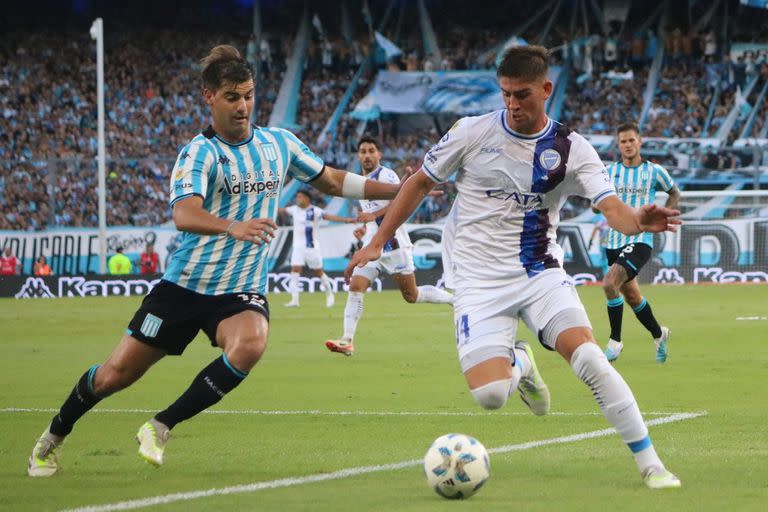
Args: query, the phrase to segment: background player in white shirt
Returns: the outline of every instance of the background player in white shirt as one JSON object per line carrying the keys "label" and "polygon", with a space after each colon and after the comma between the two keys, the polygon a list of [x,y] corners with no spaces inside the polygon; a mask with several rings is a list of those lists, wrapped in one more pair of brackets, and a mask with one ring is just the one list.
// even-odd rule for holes
{"label": "background player in white shirt", "polygon": [[321,288],[326,292],[326,307],[332,307],[335,301],[333,287],[328,276],[323,270],[322,252],[319,241],[319,229],[320,221],[324,219],[330,221],[347,223],[356,222],[353,218],[337,216],[332,214],[326,213],[323,209],[311,204],[312,199],[309,190],[299,190],[296,194],[295,204],[281,210],[291,215],[293,226],[293,235],[291,265],[291,277],[290,284],[291,300],[284,305],[288,307],[299,307],[299,295],[301,286],[299,280],[301,271],[305,265],[321,280]]}
{"label": "background player in white shirt", "polygon": [[[357,325],[362,315],[364,293],[381,272],[389,273],[397,285],[405,301],[409,303],[452,303],[453,295],[430,285],[417,286],[414,271],[412,243],[405,227],[400,226],[386,242],[382,250],[383,254],[378,260],[369,262],[363,268],[356,268],[349,285],[349,291],[344,315],[343,334],[340,339],[326,341],[326,346],[329,350],[349,356],[353,355],[355,348],[353,343]],[[363,174],[366,178],[386,183],[399,184],[400,180],[395,171],[381,165],[381,155],[377,141],[373,137],[364,136],[358,142],[357,151]],[[370,241],[389,208],[390,200],[360,200],[361,212],[358,216],[358,220],[366,223],[354,233],[366,243]]]}
{"label": "background player in white shirt", "polygon": [[[652,255],[653,237],[650,233],[628,236],[610,228],[605,241],[605,251],[607,263],[610,267],[603,281],[603,287],[607,301],[607,308],[611,332],[605,351],[608,361],[615,361],[620,356],[623,346],[621,333],[624,304],[626,300],[643,326],[650,332],[654,342],[656,362],[665,363],[668,355],[669,328],[659,325],[647,300],[643,296],[636,276]],[[656,191],[661,189],[669,194],[664,207],[675,208],[680,198],[680,192],[666,169],[659,165],[643,159],[640,153],[641,141],[639,127],[632,122],[624,123],[617,128],[617,142],[622,156],[621,161],[611,164],[607,170],[620,199],[628,205],[635,207],[654,203]]]}
{"label": "background player in white shirt", "polygon": [[632,391],[595,343],[590,323],[570,277],[562,270],[562,250],[555,241],[560,208],[570,194],[588,197],[614,228],[626,234],[676,229],[678,211],[650,205],[635,209],[619,201],[596,152],[583,137],[546,117],[545,102],[552,92],[552,84],[547,78],[548,50],[539,46],[512,47],[505,52],[497,73],[505,109],[481,116],[462,119],[426,154],[422,168],[403,185],[372,241],[354,255],[344,275],[349,278],[355,269],[379,258],[385,243],[435,185],[456,173],[457,195],[452,257],[456,337],[460,363],[472,395],[480,406],[491,410],[502,407],[516,388],[534,415],[548,414],[550,407],[549,391],[537,370],[530,345],[514,341],[521,318],[546,348],[557,351],[591,390],[604,415],[630,449],[648,488],[680,487],[680,480],[666,469],[656,453]]}

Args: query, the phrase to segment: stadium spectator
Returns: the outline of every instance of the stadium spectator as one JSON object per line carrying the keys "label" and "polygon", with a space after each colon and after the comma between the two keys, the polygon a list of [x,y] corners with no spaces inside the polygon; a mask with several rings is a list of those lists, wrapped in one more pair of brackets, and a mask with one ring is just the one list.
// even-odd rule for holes
{"label": "stadium spectator", "polygon": [[7,247],[4,252],[2,256],[0,256],[0,275],[6,276],[15,275],[20,273],[21,265],[19,261],[15,256],[10,248],[11,247]]}
{"label": "stadium spectator", "polygon": [[34,265],[33,272],[35,276],[49,276],[54,274],[44,255],[41,255],[37,260]]}
{"label": "stadium spectator", "polygon": [[[636,210],[618,199],[611,185],[604,180],[605,169],[594,149],[579,135],[546,117],[545,102],[552,92],[552,83],[547,78],[548,51],[539,45],[507,49],[497,72],[506,110],[460,120],[443,139],[428,152],[421,170],[407,180],[388,210],[371,242],[353,256],[344,274],[349,279],[352,272],[379,258],[389,239],[433,187],[458,172],[459,191],[457,215],[451,216],[455,232],[448,244],[455,291],[454,306],[460,364],[471,393],[481,407],[494,410],[503,406],[516,387],[534,414],[546,415],[550,408],[549,391],[536,368],[531,347],[526,342],[514,342],[518,323],[522,317],[543,344],[561,354],[584,384],[588,384],[603,413],[632,452],[645,484],[651,488],[680,487],[681,481],[667,470],[655,452],[639,408],[629,387],[595,343],[590,324],[572,281],[561,268],[562,249],[557,246],[555,231],[559,220],[556,207],[566,195],[576,194],[590,198],[612,226],[629,235],[647,231],[673,230],[678,221],[669,218],[681,212],[648,205]],[[506,144],[510,137],[517,137],[515,146],[504,146],[514,154],[504,160],[480,151],[480,147],[495,147]],[[530,160],[535,148],[548,147],[536,161],[533,183],[530,168],[512,168],[505,162]],[[516,184],[528,179],[530,197],[521,198]],[[501,184],[497,199],[486,194],[488,182]],[[498,175],[509,176],[509,185],[498,182]],[[509,203],[510,207],[499,207],[500,201]],[[529,201],[539,202],[531,211]],[[544,179],[535,179],[543,171]]]}
{"label": "stadium spectator", "polygon": [[[0,162],[0,229],[41,230],[48,227],[97,226],[98,222],[97,196],[86,192],[96,187],[96,117],[92,44],[85,33],[18,31],[5,34],[0,44]],[[280,22],[263,34],[257,50],[248,30],[234,35],[160,28],[119,30],[107,38],[107,145],[109,162],[107,225],[150,225],[168,222],[172,214],[162,198],[168,171],[179,148],[207,119],[193,92],[196,86],[186,71],[196,64],[186,56],[195,46],[224,38],[248,48],[251,58],[261,59],[262,70],[254,117],[257,124],[268,124],[290,51],[292,31]],[[758,75],[767,55],[765,50],[743,52],[743,61],[731,61],[717,39],[725,28],[729,41],[766,43],[766,10],[740,9],[730,15],[733,22],[724,27],[718,19],[698,35],[687,20],[670,12],[667,59],[644,129],[646,136],[681,137],[712,136],[722,127],[735,101],[735,90]],[[571,75],[560,119],[584,133],[610,133],[626,118],[640,116],[648,78],[647,65],[661,41],[649,31],[639,32],[652,8],[635,4],[625,24],[611,22],[607,37],[578,30],[571,34],[561,18],[546,35],[541,32],[543,22],[538,22],[522,35],[527,38],[542,36],[554,45],[572,42],[574,67],[585,73]],[[314,48],[302,82],[297,121],[301,138],[315,142],[349,84],[352,75],[369,51],[369,37],[364,29],[349,43],[330,33],[311,42]],[[443,58],[434,68],[477,69],[493,67],[494,52],[510,35],[491,7],[448,0],[442,2],[450,15],[432,17]],[[317,148],[327,161],[344,168],[354,151],[355,121],[344,114],[334,135]],[[382,30],[403,49],[403,66],[416,70],[424,67],[422,37],[416,25],[405,24],[402,30]],[[393,152],[411,152],[409,135],[400,133],[394,138],[382,138],[384,157],[390,161]],[[615,46],[612,75],[602,61],[605,44]],[[532,13],[538,6],[534,0],[519,1],[519,13]],[[364,77],[352,100],[354,105],[376,71]],[[704,2],[693,6],[694,18],[704,16]],[[148,53],[162,66],[142,66]],[[704,46],[714,37],[715,51],[707,57]],[[625,62],[639,69],[628,76]],[[155,192],[144,196],[139,190],[148,188]],[[673,52],[681,65],[672,65]],[[759,81],[751,95],[762,90]],[[738,135],[741,123],[730,130]],[[763,120],[758,115],[755,132]],[[587,66],[590,52],[594,66]],[[715,110],[708,121],[710,104]],[[601,102],[603,91],[610,99]]]}
{"label": "stadium spectator", "polygon": [[116,247],[116,254],[110,257],[108,263],[108,270],[111,275],[126,275],[132,273],[133,267],[131,260],[123,253],[124,248],[121,246]]}
{"label": "stadium spectator", "polygon": [[151,242],[145,245],[145,251],[140,254],[140,266],[141,274],[155,274],[160,271],[159,264],[159,256],[154,250],[154,246]]}
{"label": "stadium spectator", "polygon": [[[171,428],[207,409],[240,384],[266,349],[269,310],[266,296],[268,250],[263,244],[271,241],[282,179],[289,173],[325,193],[356,198],[394,198],[398,186],[380,183],[327,166],[291,133],[281,129],[251,127],[250,118],[253,107],[254,83],[250,67],[233,46],[223,45],[214,47],[201,63],[204,99],[211,111],[212,125],[181,149],[172,173],[171,192],[174,220],[184,237],[161,281],[142,302],[127,331],[105,364],[87,369],[35,445],[28,461],[28,476],[50,477],[58,471],[58,453],[65,437],[73,430],[76,421],[104,398],[131,385],[165,355],[180,355],[201,329],[223,353],[199,373],[188,388],[172,405],[141,426],[137,434],[140,456],[153,465],[160,466]],[[249,201],[232,200],[235,185],[262,191]],[[275,162],[271,174],[262,173],[261,161]],[[226,185],[207,191],[207,183],[215,180]],[[232,174],[221,169],[226,165],[232,169]],[[238,159],[229,159],[237,151]]]}

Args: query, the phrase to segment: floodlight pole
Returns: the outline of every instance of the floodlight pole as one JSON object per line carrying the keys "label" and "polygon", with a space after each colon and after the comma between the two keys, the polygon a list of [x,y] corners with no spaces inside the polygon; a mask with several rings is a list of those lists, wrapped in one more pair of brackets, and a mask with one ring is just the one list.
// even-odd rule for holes
{"label": "floodlight pole", "polygon": [[106,274],[106,185],[105,123],[104,100],[104,61],[103,38],[103,18],[97,18],[93,23],[90,29],[91,38],[96,40],[97,52],[97,85],[98,131],[97,137],[98,147],[98,206],[99,228],[99,274]]}

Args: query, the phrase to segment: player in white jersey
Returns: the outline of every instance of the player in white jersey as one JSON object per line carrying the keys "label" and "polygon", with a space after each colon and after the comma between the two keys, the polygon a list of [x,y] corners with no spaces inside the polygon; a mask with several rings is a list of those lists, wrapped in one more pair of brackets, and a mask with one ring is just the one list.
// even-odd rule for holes
{"label": "player in white jersey", "polygon": [[535,365],[532,348],[526,343],[513,341],[521,318],[546,348],[557,351],[583,382],[587,384],[605,416],[631,450],[646,485],[652,488],[679,487],[681,481],[666,469],[656,453],[631,390],[594,341],[591,326],[571,279],[562,269],[563,251],[555,241],[560,209],[569,195],[585,196],[604,213],[611,226],[626,234],[677,229],[679,211],[647,205],[636,210],[619,201],[597,154],[583,137],[546,117],[544,105],[553,88],[547,77],[548,50],[537,45],[506,49],[496,74],[506,109],[481,116],[462,118],[426,155],[421,169],[403,185],[372,241],[353,256],[344,276],[378,258],[383,246],[435,185],[456,173],[457,197],[453,250],[455,329],[460,363],[472,395],[480,406],[492,410],[503,406],[516,388],[534,414],[543,415],[550,411],[550,393]]}
{"label": "player in white jersey", "polygon": [[153,465],[161,465],[170,429],[214,404],[241,383],[266,349],[269,310],[266,298],[267,268],[267,246],[273,235],[280,191],[289,174],[325,193],[353,198],[393,198],[399,187],[381,183],[325,166],[321,160],[292,134],[282,129],[252,127],[249,120],[254,104],[254,84],[250,67],[235,48],[225,45],[213,48],[202,64],[203,97],[211,110],[212,125],[182,149],[171,174],[171,200],[174,222],[184,237],[160,283],[145,298],[122,339],[104,364],[93,366],[82,375],[34,447],[28,462],[29,476],[50,476],[58,472],[58,456],[63,439],[71,432],[76,421],[104,398],[131,385],[165,355],[180,355],[201,329],[222,353],[196,376],[187,390],[169,407],[141,426],[137,434],[140,456]]}
{"label": "player in white jersey", "polygon": [[326,292],[326,307],[332,307],[335,303],[333,287],[328,276],[323,270],[322,254],[319,239],[319,231],[320,221],[324,219],[336,222],[356,222],[353,218],[339,216],[327,213],[323,209],[311,204],[311,193],[306,190],[299,190],[296,194],[296,203],[281,210],[289,214],[292,218],[293,230],[291,265],[291,277],[290,286],[291,300],[284,305],[288,307],[299,307],[300,281],[300,273],[305,265],[312,270],[314,275],[321,280],[321,288]]}
{"label": "player in white jersey", "polygon": [[[609,361],[617,360],[623,349],[621,332],[624,302],[628,303],[643,326],[650,332],[654,342],[656,362],[663,363],[667,360],[670,330],[658,323],[646,298],[642,295],[637,278],[638,273],[651,257],[653,242],[653,234],[645,233],[629,236],[610,228],[605,244],[607,263],[610,267],[603,281],[611,333],[610,338],[605,348],[605,354]],[[668,172],[661,166],[643,159],[640,152],[641,142],[639,127],[634,123],[624,123],[617,128],[617,141],[623,159],[607,167],[609,176],[615,187],[619,198],[630,206],[637,207],[654,203],[656,190],[661,190],[669,194],[664,207],[675,208],[680,198],[680,192]]]}
{"label": "player in white jersey", "polygon": [[[431,285],[417,286],[414,271],[412,244],[406,228],[401,225],[387,241],[382,250],[382,255],[378,260],[370,262],[362,268],[356,268],[350,282],[343,322],[343,335],[338,339],[325,341],[326,347],[333,352],[351,356],[355,352],[354,338],[358,323],[362,315],[364,294],[374,280],[383,272],[389,274],[398,286],[404,300],[409,303],[452,303],[452,295]],[[381,155],[378,143],[374,138],[365,136],[358,141],[357,152],[363,175],[370,179],[386,183],[399,184],[400,180],[396,173],[391,169],[381,165]],[[361,212],[357,219],[365,223],[355,234],[367,243],[372,239],[391,203],[387,200],[360,200]]]}

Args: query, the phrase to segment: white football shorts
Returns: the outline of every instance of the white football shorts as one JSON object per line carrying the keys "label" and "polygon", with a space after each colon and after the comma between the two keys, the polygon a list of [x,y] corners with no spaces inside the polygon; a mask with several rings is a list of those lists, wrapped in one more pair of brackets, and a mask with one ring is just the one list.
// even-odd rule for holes
{"label": "white football shorts", "polygon": [[302,267],[305,265],[311,269],[322,269],[322,256],[319,248],[293,247],[291,259],[291,266],[297,266]]}
{"label": "white football shorts", "polygon": [[396,274],[401,274],[405,275],[414,273],[415,269],[413,261],[413,251],[411,247],[406,248],[400,248],[387,252],[383,253],[379,259],[368,263],[363,268],[355,267],[353,272],[353,276],[362,276],[373,282],[383,271],[389,275]]}
{"label": "white football shorts", "polygon": [[459,359],[479,348],[489,346],[503,346],[513,348],[517,333],[519,320],[522,319],[528,327],[545,347],[553,351],[558,332],[551,341],[541,339],[541,333],[547,324],[557,313],[569,309],[580,310],[583,314],[573,316],[573,325],[564,324],[560,332],[569,328],[586,326],[591,328],[584,308],[576,291],[574,280],[561,269],[547,269],[534,278],[521,277],[505,285],[487,288],[456,289],[454,296],[454,305],[456,336]]}

